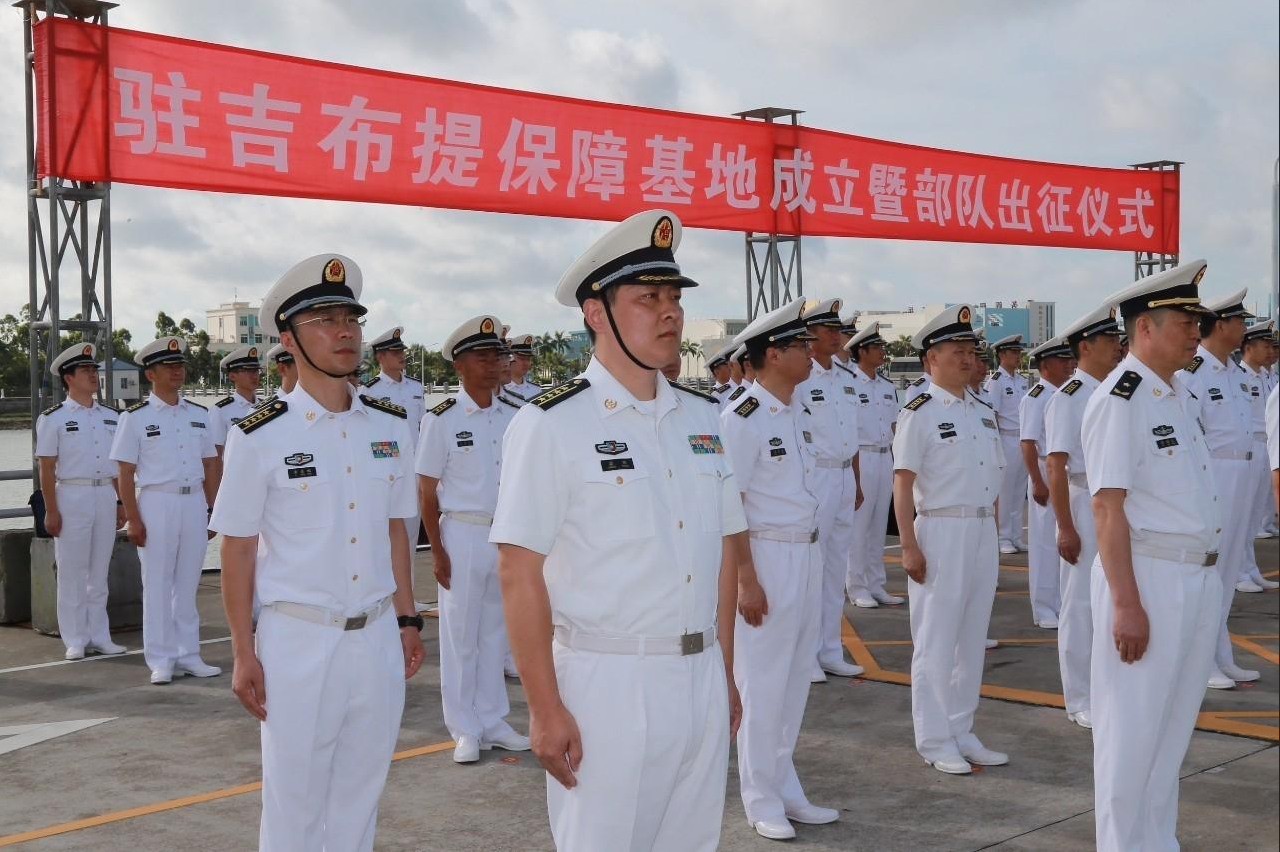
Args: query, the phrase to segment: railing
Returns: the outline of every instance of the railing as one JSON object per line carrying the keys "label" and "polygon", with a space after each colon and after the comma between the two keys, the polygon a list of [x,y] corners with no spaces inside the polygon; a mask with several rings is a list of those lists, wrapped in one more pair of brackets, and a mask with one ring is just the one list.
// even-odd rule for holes
{"label": "railing", "polygon": [[[20,470],[0,470],[0,481],[31,481],[33,476],[31,469],[24,469]],[[33,510],[29,505],[15,508],[0,508],[0,519],[13,519],[33,516]]]}

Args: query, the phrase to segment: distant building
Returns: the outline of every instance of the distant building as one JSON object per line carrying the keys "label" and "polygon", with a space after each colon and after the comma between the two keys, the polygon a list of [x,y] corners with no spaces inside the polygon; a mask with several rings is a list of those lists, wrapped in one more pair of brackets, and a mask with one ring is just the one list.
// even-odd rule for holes
{"label": "distant building", "polygon": [[105,362],[98,365],[99,373],[99,393],[104,400],[137,400],[141,398],[141,370],[137,365],[114,357],[112,361],[112,387],[108,389],[106,385],[107,375]]}
{"label": "distant building", "polygon": [[[974,314],[972,322],[976,330],[985,330],[986,339],[991,341],[1014,334],[1022,334],[1024,343],[1028,348],[1038,345],[1054,336],[1056,327],[1056,303],[1031,300],[1020,302],[1015,300],[1006,304],[1002,301],[973,304]],[[880,334],[890,342],[902,336],[911,337],[942,311],[956,303],[934,303],[901,311],[866,310],[859,313],[858,323],[860,327],[871,321],[880,322]]]}
{"label": "distant building", "polygon": [[258,313],[260,305],[245,301],[232,301],[206,310],[206,330],[210,339],[210,350],[220,354],[224,354],[241,345],[254,344],[262,346],[264,351],[280,341],[278,336],[266,333],[258,324]]}

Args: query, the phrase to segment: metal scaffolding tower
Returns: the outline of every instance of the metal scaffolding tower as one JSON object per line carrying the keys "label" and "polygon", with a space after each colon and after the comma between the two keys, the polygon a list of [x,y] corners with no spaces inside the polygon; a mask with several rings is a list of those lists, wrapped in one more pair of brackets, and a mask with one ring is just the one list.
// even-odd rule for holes
{"label": "metal scaffolding tower", "polygon": [[[745,235],[747,300],[747,322],[754,320],[760,313],[772,310],[795,298],[803,298],[801,255],[801,240],[799,236],[783,235],[748,231]],[[793,127],[798,125],[797,117],[804,111],[773,107],[764,107],[733,114],[744,120],[756,120],[768,123],[788,119]],[[775,153],[790,153],[794,145],[778,145]]]}
{"label": "metal scaffolding tower", "polygon": [[[112,343],[110,217],[110,183],[37,176],[37,118],[35,110],[34,27],[41,19],[54,16],[105,26],[109,11],[119,4],[97,0],[21,0],[13,5],[23,11],[26,145],[30,330],[28,339],[32,424],[46,405],[63,399],[63,386],[48,374],[48,366],[59,351],[60,334],[79,331],[87,341],[95,343],[105,364],[106,388],[112,388]],[[78,319],[64,319],[61,295],[63,282],[79,290]],[[111,76],[101,57],[103,79]]]}
{"label": "metal scaffolding tower", "polygon": [[[1135,255],[1134,263],[1135,281],[1157,272],[1163,271],[1177,265],[1179,261],[1179,255],[1166,253],[1138,251]],[[1182,162],[1178,161],[1162,160],[1131,165],[1133,169],[1163,172],[1175,177],[1179,175]]]}

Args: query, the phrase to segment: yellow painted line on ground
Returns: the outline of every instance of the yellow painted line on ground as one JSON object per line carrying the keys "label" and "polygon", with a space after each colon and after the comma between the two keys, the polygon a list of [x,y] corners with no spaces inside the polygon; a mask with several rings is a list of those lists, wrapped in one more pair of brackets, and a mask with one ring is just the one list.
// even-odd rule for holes
{"label": "yellow painted line on ground", "polygon": [[1280,634],[1233,634],[1231,635],[1249,639],[1260,640],[1276,640],[1280,639]]}
{"label": "yellow painted line on ground", "polygon": [[[262,782],[254,782],[199,794],[177,798],[45,827],[15,834],[0,836],[0,847],[4,847],[163,812],[240,795],[261,790]],[[453,740],[394,753],[392,760],[396,761],[440,752],[454,747]]]}
{"label": "yellow painted line on ground", "polygon": [[1273,650],[1267,648],[1248,638],[1240,636],[1232,635],[1231,640],[1233,644],[1273,664],[1280,664],[1280,654]]}
{"label": "yellow painted line on ground", "polygon": [[999,596],[1029,596],[1029,591],[1025,590],[997,590],[995,594]]}
{"label": "yellow painted line on ground", "polygon": [[[1203,712],[1199,714],[1196,727],[1201,730],[1234,735],[1280,743],[1280,727],[1239,720],[1246,719],[1280,719],[1280,710],[1242,711]],[[870,650],[870,646],[912,644],[898,640],[863,640],[846,617],[842,627],[843,642],[857,664],[864,667],[863,680],[910,685],[910,676],[908,672],[895,671],[882,668]],[[981,697],[1032,705],[1065,708],[1064,698],[1061,694],[983,683],[980,692]],[[1056,638],[1047,638],[999,640],[1002,644],[1041,643],[1055,642]]]}

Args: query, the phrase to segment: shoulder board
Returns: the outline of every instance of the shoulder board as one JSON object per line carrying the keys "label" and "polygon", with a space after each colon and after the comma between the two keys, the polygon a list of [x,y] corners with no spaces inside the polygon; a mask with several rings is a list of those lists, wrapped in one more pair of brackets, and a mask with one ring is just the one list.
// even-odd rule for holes
{"label": "shoulder board", "polygon": [[931,394],[926,392],[922,393],[905,405],[903,406],[903,410],[914,411],[918,409],[932,398]]}
{"label": "shoulder board", "polygon": [[1077,379],[1073,379],[1064,385],[1059,392],[1063,393],[1069,396],[1072,395],[1081,388],[1083,384],[1081,380]]}
{"label": "shoulder board", "polygon": [[833,365],[851,375],[856,375],[855,371],[849,367],[837,360],[833,359]]}
{"label": "shoulder board", "polygon": [[1044,385],[1037,383],[1028,393],[1027,395],[1032,398],[1036,398],[1043,393],[1044,389]]}
{"label": "shoulder board", "polygon": [[581,392],[589,387],[589,381],[584,378],[576,378],[554,387],[534,397],[529,403],[543,410],[548,410],[564,400]]}
{"label": "shoulder board", "polygon": [[418,384],[422,384],[421,381],[413,377],[406,375],[402,376],[402,380],[406,380]]}
{"label": "shoulder board", "polygon": [[993,406],[982,399],[971,390],[967,392],[972,399],[980,404],[985,406],[989,408],[993,408]]}
{"label": "shoulder board", "polygon": [[728,398],[729,401],[734,401],[744,393],[745,393],[746,387],[744,386],[740,386],[730,394]]}
{"label": "shoulder board", "polygon": [[507,395],[528,403],[528,398],[513,390],[508,386],[504,386],[501,391]]}
{"label": "shoulder board", "polygon": [[126,413],[131,413],[141,409],[148,405],[149,400],[145,399],[125,408]]}
{"label": "shoulder board", "polygon": [[1125,371],[1110,392],[1110,395],[1129,400],[1142,380],[1142,376],[1138,373],[1133,371]]}
{"label": "shoulder board", "polygon": [[287,411],[287,403],[282,400],[275,400],[267,404],[260,406],[248,415],[237,422],[236,426],[247,434],[282,415]]}
{"label": "shoulder board", "polygon": [[675,389],[679,390],[704,400],[710,403],[718,405],[719,401],[712,396],[677,382],[668,383]]}
{"label": "shoulder board", "polygon": [[734,409],[735,413],[743,417],[749,417],[754,411],[758,409],[760,404],[757,398],[750,397]]}
{"label": "shoulder board", "polygon": [[512,407],[518,409],[522,406],[512,401],[505,396],[499,395],[498,398],[499,401]]}
{"label": "shoulder board", "polygon": [[366,388],[372,387],[374,385],[380,380],[380,376],[375,376],[364,382],[362,386]]}
{"label": "shoulder board", "polygon": [[48,415],[53,413],[60,409],[64,404],[60,402],[49,407],[42,411],[41,415]]}
{"label": "shoulder board", "polygon": [[114,412],[119,413],[120,409],[106,403],[99,402],[96,404],[110,411]]}
{"label": "shoulder board", "polygon": [[1192,360],[1190,364],[1186,367],[1186,371],[1193,374],[1201,367],[1204,362],[1204,357],[1197,355]]}
{"label": "shoulder board", "polygon": [[726,384],[715,387],[713,393],[722,393],[730,387]]}
{"label": "shoulder board", "polygon": [[430,410],[430,413],[436,416],[441,416],[457,403],[456,397],[449,397],[439,404]]}
{"label": "shoulder board", "polygon": [[407,420],[407,410],[399,405],[390,402],[386,400],[376,398],[361,394],[360,399],[366,406]]}
{"label": "shoulder board", "polygon": [[927,379],[927,376],[921,376],[916,380],[912,382],[910,386],[914,387],[922,385]]}
{"label": "shoulder board", "polygon": [[215,403],[215,406],[220,408],[232,404],[233,400],[232,396],[229,396]]}
{"label": "shoulder board", "polygon": [[189,404],[201,409],[207,411],[207,407],[188,398],[184,400]]}

